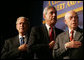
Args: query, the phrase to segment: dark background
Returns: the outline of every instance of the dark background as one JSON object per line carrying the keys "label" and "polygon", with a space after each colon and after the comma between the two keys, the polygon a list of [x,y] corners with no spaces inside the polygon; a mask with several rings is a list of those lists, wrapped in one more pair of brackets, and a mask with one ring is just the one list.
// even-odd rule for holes
{"label": "dark background", "polygon": [[1,1],[0,12],[0,19],[1,17],[0,22],[1,25],[0,26],[1,26],[0,31],[0,47],[1,49],[5,40],[18,34],[17,30],[16,29],[16,21],[19,16],[24,16],[30,19],[30,24],[32,29],[33,26],[40,26],[42,23],[42,19],[43,5],[43,1],[9,1],[11,2],[7,1],[3,1],[2,3]]}

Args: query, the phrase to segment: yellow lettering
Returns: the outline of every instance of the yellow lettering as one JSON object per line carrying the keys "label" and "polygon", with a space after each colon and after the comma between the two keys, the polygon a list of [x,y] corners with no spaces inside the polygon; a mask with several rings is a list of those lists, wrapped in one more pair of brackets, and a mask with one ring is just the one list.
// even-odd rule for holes
{"label": "yellow lettering", "polygon": [[50,0],[49,2],[48,0],[48,5],[51,6]]}
{"label": "yellow lettering", "polygon": [[70,6],[70,4],[68,0],[67,5],[69,8]]}
{"label": "yellow lettering", "polygon": [[75,5],[76,3],[76,1],[70,1],[71,6],[72,5]]}
{"label": "yellow lettering", "polygon": [[78,1],[78,3],[79,3],[83,1]]}
{"label": "yellow lettering", "polygon": [[67,4],[66,8],[67,7],[69,7],[76,4],[76,1],[68,1]]}
{"label": "yellow lettering", "polygon": [[64,3],[57,5],[57,11],[61,10],[65,8],[65,3]]}
{"label": "yellow lettering", "polygon": [[54,5],[62,1],[48,1],[48,4],[49,6]]}
{"label": "yellow lettering", "polygon": [[52,1],[52,5],[55,5],[55,1]]}

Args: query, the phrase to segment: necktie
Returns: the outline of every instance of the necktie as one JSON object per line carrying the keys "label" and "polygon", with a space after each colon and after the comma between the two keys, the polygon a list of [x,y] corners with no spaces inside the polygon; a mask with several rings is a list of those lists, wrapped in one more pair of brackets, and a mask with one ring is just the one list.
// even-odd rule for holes
{"label": "necktie", "polygon": [[20,45],[24,44],[24,37],[21,37],[20,40]]}
{"label": "necktie", "polygon": [[49,31],[50,41],[54,40],[54,32],[52,27],[50,27]]}
{"label": "necktie", "polygon": [[73,37],[74,30],[73,32],[73,30],[69,33],[71,34],[70,37],[70,41],[72,41]]}

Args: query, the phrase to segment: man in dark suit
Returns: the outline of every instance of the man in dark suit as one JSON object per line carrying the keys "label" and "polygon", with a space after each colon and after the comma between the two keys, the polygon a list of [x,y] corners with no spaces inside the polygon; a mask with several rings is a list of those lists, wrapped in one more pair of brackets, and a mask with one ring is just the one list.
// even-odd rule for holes
{"label": "man in dark suit", "polygon": [[[36,27],[34,27],[32,28],[29,40],[29,48],[32,52],[33,54],[34,52],[34,59],[52,59],[53,58],[52,55],[52,49],[54,45],[55,39],[59,33],[60,35],[61,31],[62,33],[63,31],[59,29],[54,26],[56,24],[57,18],[57,12],[55,8],[56,7],[50,6],[49,6],[45,8],[43,12],[43,16],[45,20],[46,21],[44,25]],[[50,39],[49,35],[50,36],[49,32],[50,34],[49,30],[49,28],[51,32],[51,30],[53,31],[53,35]],[[50,28],[51,26],[53,28],[51,29]]]}
{"label": "man in dark suit", "polygon": [[[83,59],[84,57],[83,58],[84,54],[83,50],[84,52],[83,47],[84,49],[83,44],[84,44],[83,37],[83,30],[78,27],[78,16],[76,12],[72,10],[68,12],[65,14],[65,20],[64,21],[65,23],[68,27],[68,31],[62,33],[58,35],[58,38],[57,36],[56,40],[53,50],[53,56],[54,58],[65,59]],[[72,30],[73,33],[71,33]]]}
{"label": "man in dark suit", "polygon": [[[30,28],[29,30],[29,24],[30,26],[28,18],[24,17],[20,17],[18,18],[17,19],[16,24],[16,28],[19,34],[19,35],[16,36],[9,39],[5,41],[5,43],[1,52],[1,59],[22,59],[31,58],[30,55],[30,53],[27,48],[28,48],[28,45],[27,45],[29,38],[29,32]],[[20,37],[21,39],[21,37],[25,38],[22,40],[23,42],[22,44]]]}

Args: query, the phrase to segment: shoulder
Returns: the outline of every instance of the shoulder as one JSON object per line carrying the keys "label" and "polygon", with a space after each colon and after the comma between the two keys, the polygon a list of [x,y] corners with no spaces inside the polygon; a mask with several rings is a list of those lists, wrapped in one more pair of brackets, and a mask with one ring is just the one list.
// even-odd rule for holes
{"label": "shoulder", "polygon": [[67,31],[63,32],[59,35],[63,36],[61,35],[65,35],[69,32]]}
{"label": "shoulder", "polygon": [[64,32],[62,29],[56,28],[55,28],[57,31]]}
{"label": "shoulder", "polygon": [[58,38],[63,37],[68,33],[68,31],[64,31],[57,36]]}
{"label": "shoulder", "polygon": [[83,33],[83,29],[82,29],[78,27],[76,31]]}
{"label": "shoulder", "polygon": [[58,35],[63,32],[64,32],[64,31],[58,28],[55,28],[56,34]]}
{"label": "shoulder", "polygon": [[40,26],[34,26],[30,29],[32,30],[36,30],[40,28]]}
{"label": "shoulder", "polygon": [[40,30],[40,31],[46,27],[43,25],[41,26],[33,26],[31,30],[32,31],[36,31]]}
{"label": "shoulder", "polygon": [[5,42],[9,42],[14,41],[17,37],[18,39],[18,35],[13,37],[12,37],[5,40]]}

